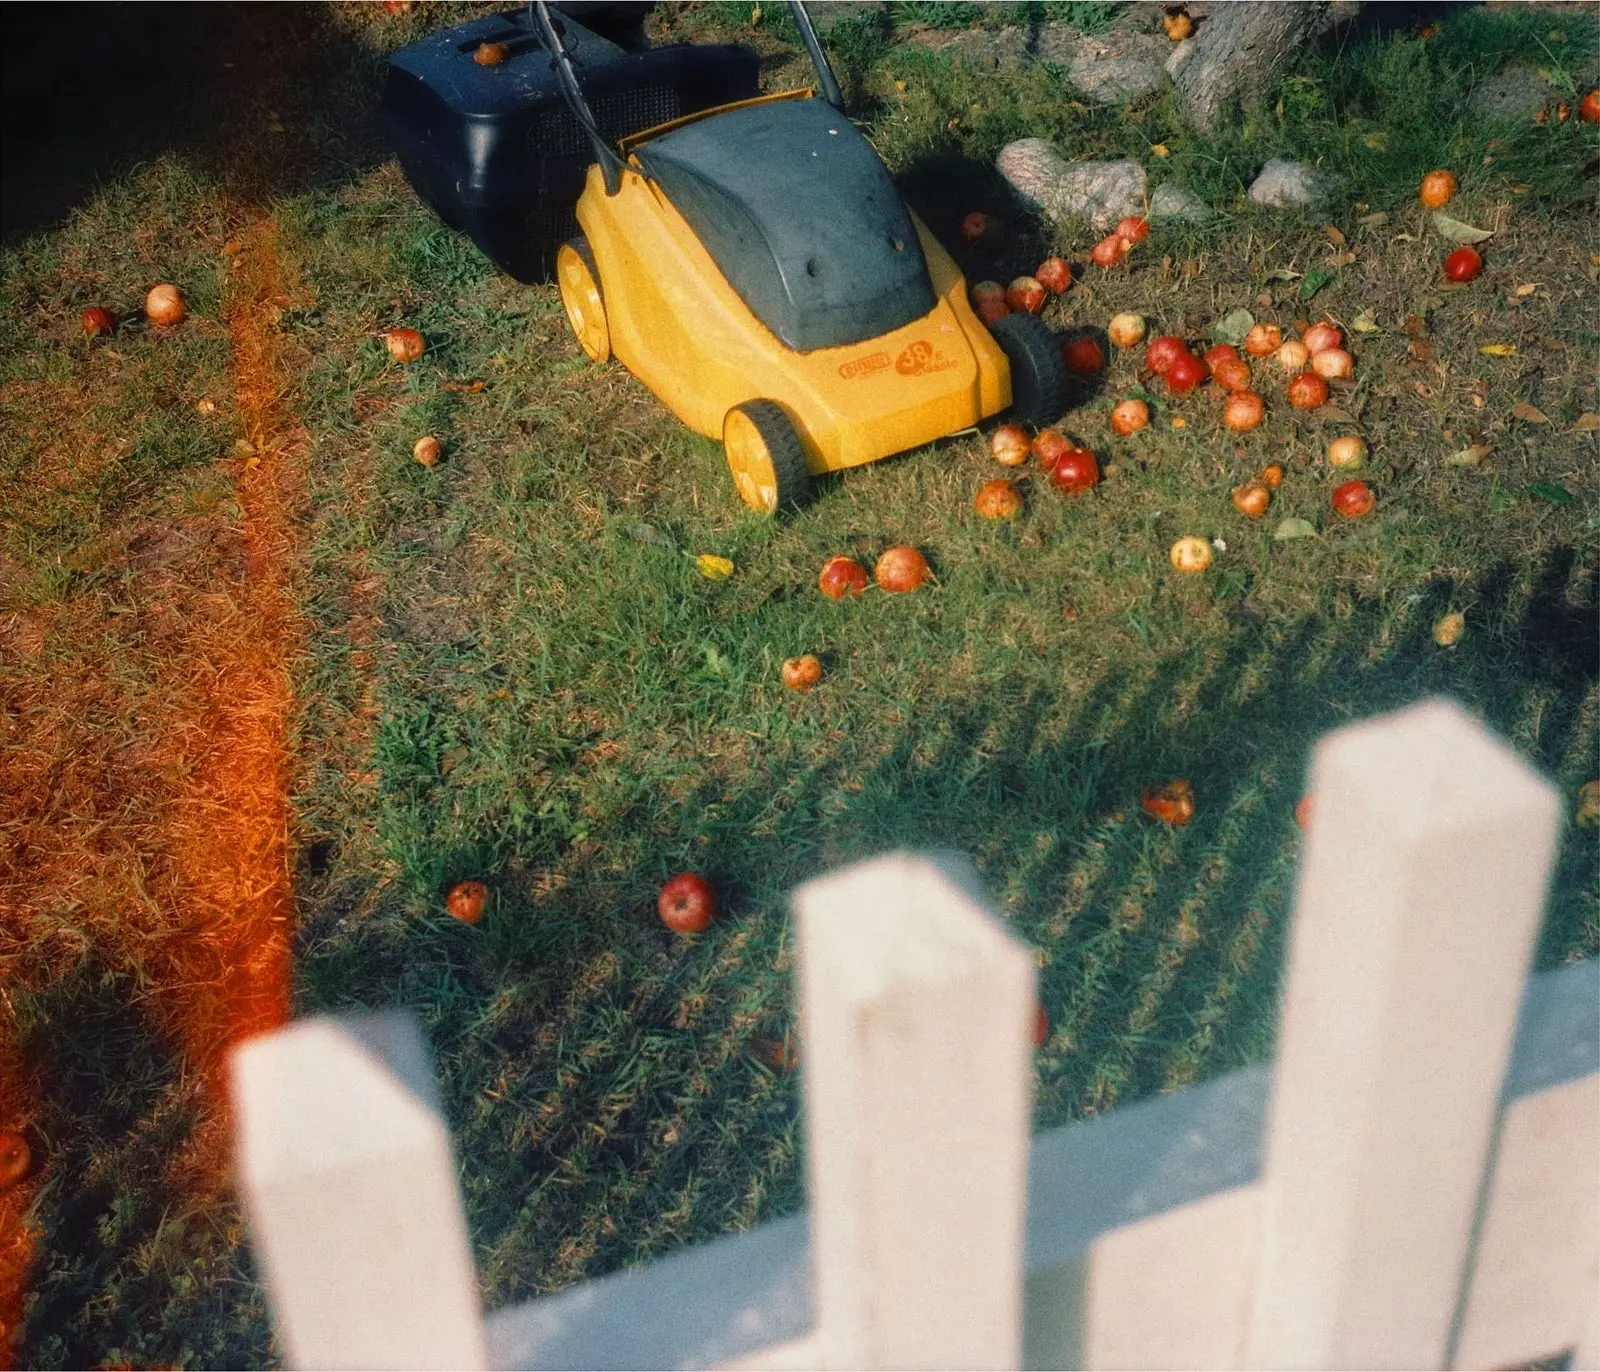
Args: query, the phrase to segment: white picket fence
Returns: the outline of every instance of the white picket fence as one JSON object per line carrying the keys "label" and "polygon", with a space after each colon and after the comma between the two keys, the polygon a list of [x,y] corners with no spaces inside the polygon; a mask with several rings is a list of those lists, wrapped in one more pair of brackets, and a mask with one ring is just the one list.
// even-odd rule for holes
{"label": "white picket fence", "polygon": [[1311,779],[1317,805],[1300,873],[1275,1062],[1029,1138],[1035,959],[989,908],[967,867],[946,857],[894,854],[821,878],[796,891],[808,1186],[807,1212],[484,1317],[429,1056],[414,1021],[397,1014],[311,1019],[239,1047],[232,1060],[238,1179],[285,1361],[305,1368],[964,1367],[1209,1368],[1502,1367],[1570,1352],[1573,1367],[1600,1368],[1600,969],[1592,962],[1527,977],[1562,818],[1554,790],[1457,707],[1437,700],[1333,733],[1317,747]]}

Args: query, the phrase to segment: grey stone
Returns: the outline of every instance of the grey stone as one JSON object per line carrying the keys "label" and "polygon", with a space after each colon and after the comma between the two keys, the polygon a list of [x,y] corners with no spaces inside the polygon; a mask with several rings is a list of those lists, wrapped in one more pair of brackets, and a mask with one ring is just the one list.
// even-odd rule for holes
{"label": "grey stone", "polygon": [[1287,159],[1274,159],[1267,163],[1249,189],[1249,198],[1255,203],[1276,208],[1302,208],[1311,206],[1325,198],[1330,186],[1326,175],[1304,164]]}
{"label": "grey stone", "polygon": [[1094,102],[1102,104],[1122,104],[1159,94],[1166,86],[1166,74],[1159,64],[1134,57],[1094,56],[1080,59],[1069,66],[1068,75],[1073,85]]}
{"label": "grey stone", "polygon": [[1088,161],[1068,163],[1043,139],[1031,138],[1014,141],[1001,150],[995,165],[1025,206],[1055,222],[1077,219],[1088,221],[1096,230],[1109,229],[1123,217],[1143,213],[1147,180],[1143,168],[1131,161]]}
{"label": "grey stone", "polygon": [[1466,104],[1469,112],[1488,118],[1529,119],[1556,93],[1554,88],[1532,68],[1515,63],[1477,86],[1468,98]]}
{"label": "grey stone", "polygon": [[1151,223],[1173,222],[1198,224],[1206,222],[1214,216],[1210,206],[1187,188],[1171,183],[1166,183],[1156,189],[1151,196],[1147,217]]}
{"label": "grey stone", "polygon": [[1165,71],[1169,77],[1176,78],[1179,69],[1195,54],[1195,39],[1186,37],[1175,45],[1164,66]]}

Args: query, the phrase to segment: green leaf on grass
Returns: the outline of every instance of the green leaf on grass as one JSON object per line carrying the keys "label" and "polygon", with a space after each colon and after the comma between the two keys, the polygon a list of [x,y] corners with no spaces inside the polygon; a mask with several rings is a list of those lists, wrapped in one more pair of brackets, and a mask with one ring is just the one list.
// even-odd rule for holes
{"label": "green leaf on grass", "polygon": [[1211,337],[1217,342],[1236,345],[1242,342],[1256,322],[1254,316],[1249,310],[1240,308],[1215,323],[1211,330]]}
{"label": "green leaf on grass", "polygon": [[1431,217],[1434,231],[1449,241],[1461,244],[1474,244],[1485,240],[1493,236],[1493,232],[1476,227],[1454,218],[1436,210]]}
{"label": "green leaf on grass", "polygon": [[1332,270],[1314,269],[1306,274],[1300,285],[1298,296],[1301,300],[1309,300],[1333,279],[1335,274]]}
{"label": "green leaf on grass", "polygon": [[1573,503],[1575,497],[1563,487],[1552,483],[1540,481],[1531,483],[1528,487],[1529,494],[1539,497],[1553,504],[1562,505]]}
{"label": "green leaf on grass", "polygon": [[1287,518],[1280,522],[1274,534],[1274,540],[1282,541],[1315,536],[1317,531],[1310,522],[1302,518]]}

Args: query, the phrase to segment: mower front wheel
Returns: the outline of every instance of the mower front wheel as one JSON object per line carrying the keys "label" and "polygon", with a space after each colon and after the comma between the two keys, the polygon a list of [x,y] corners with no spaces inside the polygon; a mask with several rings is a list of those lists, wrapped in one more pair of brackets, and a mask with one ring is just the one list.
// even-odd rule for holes
{"label": "mower front wheel", "polygon": [[782,408],[772,401],[757,400],[734,407],[725,418],[723,439],[727,460],[741,498],[751,508],[766,515],[801,503],[809,483],[802,444],[796,427]]}
{"label": "mower front wheel", "polygon": [[595,363],[604,363],[611,355],[609,328],[596,265],[586,237],[580,236],[562,245],[557,254],[556,273],[561,299],[572,331],[584,353]]}
{"label": "mower front wheel", "polygon": [[1007,359],[1011,375],[1012,403],[1006,417],[1014,422],[1034,426],[1051,424],[1059,419],[1067,406],[1068,380],[1059,342],[1042,320],[1031,314],[1012,313],[995,320],[989,330]]}

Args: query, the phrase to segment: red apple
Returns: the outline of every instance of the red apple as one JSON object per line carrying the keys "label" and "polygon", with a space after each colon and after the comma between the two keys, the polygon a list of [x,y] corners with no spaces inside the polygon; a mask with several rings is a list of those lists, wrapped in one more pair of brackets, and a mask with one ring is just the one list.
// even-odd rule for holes
{"label": "red apple", "polygon": [[1183,394],[1189,392],[1206,380],[1209,370],[1203,360],[1187,352],[1174,361],[1166,374],[1165,380],[1170,390],[1176,394]]}
{"label": "red apple", "polygon": [[783,685],[790,690],[802,693],[808,692],[821,680],[822,670],[820,661],[813,654],[805,654],[797,657],[785,659],[781,666],[780,677]]}
{"label": "red apple", "polygon": [[482,881],[468,880],[456,884],[447,895],[447,910],[452,917],[464,923],[477,924],[482,916],[487,896],[487,887]]}
{"label": "red apple", "polygon": [[1098,484],[1100,477],[1098,463],[1092,451],[1083,448],[1073,447],[1062,453],[1050,470],[1050,481],[1059,489],[1068,494],[1078,494],[1089,490]]}
{"label": "red apple", "polygon": [[1178,779],[1159,787],[1146,790],[1141,797],[1141,808],[1153,818],[1175,826],[1185,825],[1193,818],[1195,806],[1191,784],[1186,780]]}
{"label": "red apple", "polygon": [[1047,298],[1047,293],[1044,286],[1032,276],[1020,276],[1012,281],[1006,292],[1006,303],[1012,311],[1036,314],[1042,310]]}
{"label": "red apple", "polygon": [[1128,253],[1130,245],[1127,240],[1113,233],[1097,243],[1091,253],[1091,259],[1098,266],[1109,269],[1121,262]]}
{"label": "red apple", "polygon": [[1059,256],[1053,256],[1042,262],[1033,275],[1042,284],[1051,292],[1058,295],[1064,293],[1072,283],[1071,265]]}
{"label": "red apple", "polygon": [[874,576],[877,583],[884,591],[895,593],[908,593],[920,587],[932,573],[922,553],[913,546],[898,545],[887,549],[875,563]]}
{"label": "red apple", "polygon": [[1332,502],[1335,512],[1345,519],[1355,519],[1363,517],[1373,510],[1376,498],[1368,485],[1360,480],[1351,480],[1340,485],[1332,492]]}
{"label": "red apple", "polygon": [[404,363],[408,363],[421,357],[425,350],[425,341],[421,333],[411,328],[396,328],[387,331],[382,335],[388,352],[394,360]]}
{"label": "red apple", "polygon": [[1040,431],[1035,437],[1032,444],[1032,450],[1046,470],[1050,469],[1062,454],[1074,446],[1064,435],[1052,428],[1047,428]]}
{"label": "red apple", "polygon": [[1104,368],[1104,358],[1102,350],[1095,338],[1085,333],[1066,338],[1062,345],[1062,357],[1068,372],[1079,375],[1096,375]]}
{"label": "red apple", "polygon": [[1328,321],[1322,321],[1307,330],[1302,340],[1308,352],[1313,358],[1319,353],[1326,350],[1341,347],[1343,342],[1342,331]]}
{"label": "red apple", "polygon": [[864,591],[868,583],[867,571],[858,562],[846,556],[833,556],[825,563],[819,576],[819,589],[825,597],[837,600],[859,594]]}
{"label": "red apple", "polygon": [[1350,353],[1342,348],[1328,348],[1314,354],[1311,358],[1311,367],[1317,374],[1325,379],[1340,379],[1349,378],[1353,373],[1353,358]]}
{"label": "red apple", "polygon": [[1219,362],[1225,360],[1241,360],[1237,348],[1230,344],[1219,343],[1206,350],[1202,355],[1203,360],[1214,370]]}
{"label": "red apple", "polygon": [[92,306],[83,310],[80,319],[81,331],[90,338],[103,334],[110,334],[115,331],[116,320],[109,310],[98,306]]}
{"label": "red apple", "polygon": [[1250,365],[1240,357],[1225,358],[1212,363],[1212,376],[1217,385],[1225,391],[1238,392],[1249,390],[1252,380]]}
{"label": "red apple", "polygon": [[978,489],[974,501],[974,509],[981,518],[992,520],[1013,518],[1022,511],[1023,503],[1020,491],[1015,483],[1005,478],[997,478],[986,483]]}
{"label": "red apple", "polygon": [[1293,407],[1304,410],[1313,410],[1325,403],[1328,398],[1328,388],[1326,380],[1314,372],[1306,371],[1295,377],[1289,384],[1287,391],[1289,401]]}
{"label": "red apple", "polygon": [[1177,337],[1164,335],[1155,338],[1147,345],[1145,358],[1148,369],[1158,375],[1165,376],[1174,362],[1189,351],[1185,343]]}
{"label": "red apple", "polygon": [[1131,246],[1142,242],[1148,235],[1149,229],[1147,221],[1140,217],[1130,216],[1122,219],[1113,231],[1116,236],[1124,240]]}
{"label": "red apple", "polygon": [[1234,488],[1231,495],[1232,505],[1249,519],[1259,519],[1267,512],[1271,498],[1271,492],[1263,482],[1253,481]]}
{"label": "red apple", "polygon": [[1028,460],[1032,450],[1032,441],[1023,427],[1013,422],[998,427],[991,437],[991,452],[994,458],[1003,465],[1010,467],[1020,466]]}
{"label": "red apple", "polygon": [[975,312],[980,320],[987,326],[991,325],[998,319],[1011,313],[1010,308],[1003,298],[998,300],[986,300],[977,305]]}
{"label": "red apple", "polygon": [[714,890],[704,878],[694,873],[682,873],[670,879],[659,891],[657,905],[658,913],[663,923],[674,932],[685,935],[701,932],[711,925],[716,913],[717,903]]}
{"label": "red apple", "polygon": [[1600,123],[1600,88],[1589,90],[1582,98],[1579,105],[1579,118],[1581,122],[1593,124]]}
{"label": "red apple", "polygon": [[1001,283],[991,280],[983,280],[972,285],[969,289],[969,296],[974,308],[978,308],[986,301],[1004,302],[1006,293],[1005,288]]}
{"label": "red apple", "polygon": [[1260,358],[1268,356],[1277,351],[1283,341],[1281,328],[1274,323],[1261,322],[1254,325],[1248,332],[1244,341],[1244,349],[1250,356]]}
{"label": "red apple", "polygon": [[975,243],[984,237],[988,230],[989,222],[987,215],[980,211],[974,211],[965,216],[961,225],[961,234],[964,241],[969,244]]}
{"label": "red apple", "polygon": [[1150,418],[1148,403],[1139,399],[1127,399],[1115,406],[1111,414],[1111,426],[1114,432],[1120,436],[1127,436],[1147,426]]}
{"label": "red apple", "polygon": [[1246,432],[1259,426],[1264,418],[1264,402],[1259,395],[1248,390],[1239,390],[1229,395],[1224,412],[1223,422],[1228,429],[1238,432]]}
{"label": "red apple", "polygon": [[1444,264],[1444,274],[1452,282],[1469,282],[1478,276],[1482,268],[1482,256],[1476,249],[1470,246],[1463,246],[1458,248],[1447,257]]}

